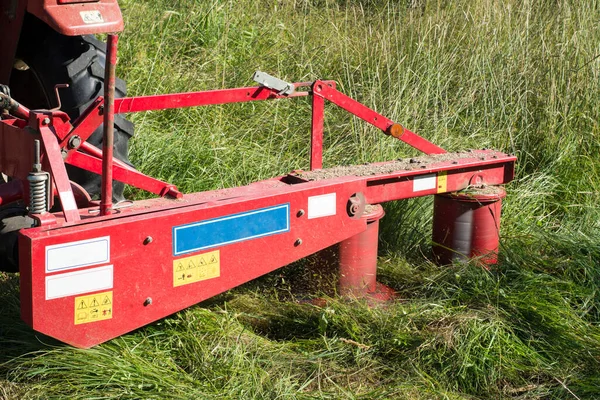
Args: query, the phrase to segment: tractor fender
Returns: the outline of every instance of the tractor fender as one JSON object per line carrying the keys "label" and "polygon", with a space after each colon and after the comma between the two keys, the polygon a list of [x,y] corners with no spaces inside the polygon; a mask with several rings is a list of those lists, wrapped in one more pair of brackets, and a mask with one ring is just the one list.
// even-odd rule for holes
{"label": "tractor fender", "polygon": [[117,0],[0,0],[0,47],[4,56],[0,60],[0,84],[7,84],[10,77],[12,66],[24,20],[25,14],[30,13],[44,22],[54,30],[63,35],[72,36],[91,34],[119,32],[123,30],[123,18]]}
{"label": "tractor fender", "polygon": [[27,2],[27,11],[39,18],[59,33],[68,36],[74,36],[90,34],[107,33],[119,32],[123,30],[123,22],[122,15],[117,0],[95,0],[90,1],[80,0],[31,0]]}

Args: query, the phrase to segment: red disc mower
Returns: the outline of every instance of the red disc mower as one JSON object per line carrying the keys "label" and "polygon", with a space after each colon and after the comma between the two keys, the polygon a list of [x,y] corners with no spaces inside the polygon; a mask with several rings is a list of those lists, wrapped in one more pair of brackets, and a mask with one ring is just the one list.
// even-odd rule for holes
{"label": "red disc mower", "polygon": [[[442,264],[458,258],[478,257],[487,267],[496,262],[501,200],[506,193],[498,186],[513,180],[516,157],[495,150],[471,150],[452,154],[337,90],[334,81],[287,82],[259,71],[254,74],[255,86],[188,93],[126,97],[124,82],[115,77],[118,35],[124,25],[116,0],[1,0],[0,45],[5,55],[0,62],[0,172],[0,269],[19,272],[22,318],[35,330],[77,347],[87,348],[133,330],[327,248],[335,248],[335,267],[339,274],[338,294],[372,301],[393,299],[393,290],[376,282],[378,221],[384,214],[381,203],[428,195],[436,195],[434,215],[434,254]],[[307,96],[312,105],[309,168],[244,186],[197,193],[182,193],[172,184],[155,179],[135,169],[127,160],[127,142],[134,130],[123,114],[166,109],[257,101],[289,101]],[[400,140],[423,153],[421,157],[363,165],[323,168],[322,157],[324,107],[328,101],[378,128],[392,140]],[[155,198],[138,201],[123,200],[124,183],[154,194]],[[92,35],[108,32],[106,45]]]}

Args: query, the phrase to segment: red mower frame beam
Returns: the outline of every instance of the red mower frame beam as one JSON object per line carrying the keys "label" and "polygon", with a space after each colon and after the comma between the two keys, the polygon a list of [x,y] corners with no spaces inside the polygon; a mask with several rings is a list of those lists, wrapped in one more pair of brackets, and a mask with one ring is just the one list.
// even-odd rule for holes
{"label": "red mower frame beam", "polygon": [[[348,208],[350,200],[361,193],[365,203],[377,203],[441,193],[463,189],[480,180],[492,185],[504,184],[513,178],[515,157],[499,152],[489,150],[424,157],[415,162],[405,161],[358,166],[350,176],[346,170],[331,169],[312,172],[298,172],[242,187],[184,195],[180,200],[161,198],[135,202],[132,207],[120,210],[118,214],[87,218],[85,223],[61,227],[44,226],[23,231],[19,247],[22,259],[21,288],[23,318],[36,330],[78,347],[90,347],[171,314],[361,233],[367,229],[367,222]],[[372,176],[373,169],[383,172]],[[68,284],[81,281],[80,286]],[[79,258],[72,255],[83,252]]]}

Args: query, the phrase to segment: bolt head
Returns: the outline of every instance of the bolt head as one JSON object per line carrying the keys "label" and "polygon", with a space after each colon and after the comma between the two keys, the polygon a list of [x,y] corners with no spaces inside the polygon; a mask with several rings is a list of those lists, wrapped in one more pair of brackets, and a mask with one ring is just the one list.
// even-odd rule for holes
{"label": "bolt head", "polygon": [[73,135],[69,140],[68,144],[70,149],[76,149],[80,147],[81,143],[81,138],[77,135]]}
{"label": "bolt head", "polygon": [[294,246],[296,246],[296,247],[301,245],[303,242],[301,238],[299,238],[294,242]]}
{"label": "bolt head", "polygon": [[349,200],[349,207],[348,209],[351,216],[356,215],[360,209],[361,204],[359,199],[356,197],[351,197]]}
{"label": "bolt head", "polygon": [[45,118],[44,118],[42,122],[44,125],[48,125],[50,123],[50,119],[47,117]]}
{"label": "bolt head", "polygon": [[152,243],[153,239],[151,236],[147,236],[144,240],[143,243],[144,245],[148,245],[148,244]]}

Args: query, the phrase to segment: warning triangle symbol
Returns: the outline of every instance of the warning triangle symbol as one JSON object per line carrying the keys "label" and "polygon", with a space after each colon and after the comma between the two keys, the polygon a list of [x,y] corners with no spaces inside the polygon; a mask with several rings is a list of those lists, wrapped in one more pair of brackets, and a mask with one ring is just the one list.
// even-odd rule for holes
{"label": "warning triangle symbol", "polygon": [[196,267],[196,266],[191,259],[188,264],[188,265],[187,269],[191,269]]}
{"label": "warning triangle symbol", "polygon": [[201,256],[199,264],[202,266],[206,265],[206,262],[203,256],[202,258]]}
{"label": "warning triangle symbol", "polygon": [[212,255],[209,262],[211,264],[216,263],[218,262],[216,256],[214,255]]}
{"label": "warning triangle symbol", "polygon": [[83,301],[85,300],[81,300],[78,305],[77,309],[83,309],[87,308],[87,306],[85,302]]}
{"label": "warning triangle symbol", "polygon": [[180,261],[177,267],[177,271],[180,271],[184,269],[184,267],[182,263]]}
{"label": "warning triangle symbol", "polygon": [[91,301],[90,307],[95,307],[99,306],[99,304],[96,299],[97,298],[93,298],[92,303]]}
{"label": "warning triangle symbol", "polygon": [[107,297],[109,296],[105,296],[105,298],[103,300],[102,305],[107,305],[111,304],[111,302],[109,298]]}

